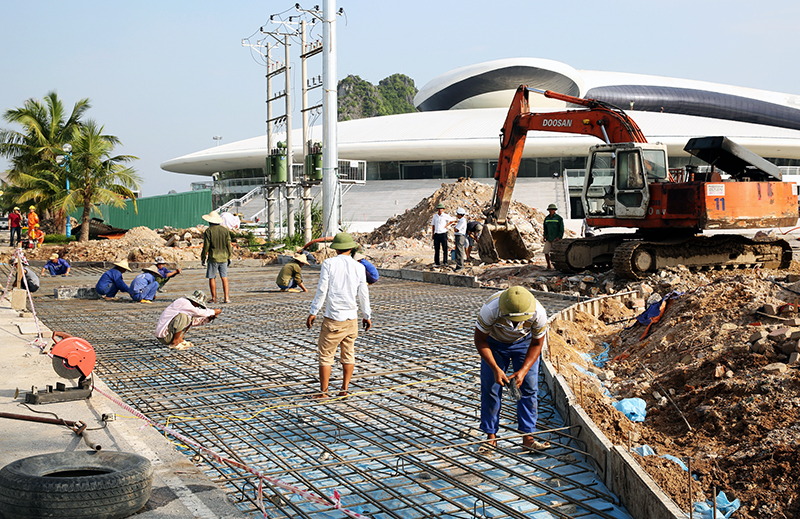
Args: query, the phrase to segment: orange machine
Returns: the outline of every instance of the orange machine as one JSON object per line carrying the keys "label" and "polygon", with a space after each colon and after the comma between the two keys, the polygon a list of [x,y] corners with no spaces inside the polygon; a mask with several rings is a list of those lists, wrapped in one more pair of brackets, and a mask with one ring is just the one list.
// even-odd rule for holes
{"label": "orange machine", "polygon": [[[517,90],[502,131],[495,192],[478,248],[482,261],[491,262],[501,259],[522,259],[530,256],[516,230],[506,219],[527,133],[534,130],[594,135],[607,143],[590,148],[581,202],[589,225],[598,228],[620,227],[637,228],[637,234],[605,234],[590,238],[561,240],[555,243],[551,255],[555,266],[563,271],[573,272],[597,265],[611,264],[622,277],[636,278],[661,268],[680,264],[691,267],[731,267],[760,264],[770,268],[785,268],[791,259],[791,248],[785,240],[754,241],[738,235],[703,236],[698,234],[707,229],[747,229],[794,225],[798,218],[798,198],[796,184],[782,182],[779,168],[724,137],[691,138],[684,149],[712,166],[710,172],[668,169],[667,146],[648,143],[638,126],[620,109],[599,101],[533,89],[522,85]],[[584,109],[545,113],[530,113],[528,99],[529,91],[585,107]],[[718,169],[726,174],[725,180]]]}

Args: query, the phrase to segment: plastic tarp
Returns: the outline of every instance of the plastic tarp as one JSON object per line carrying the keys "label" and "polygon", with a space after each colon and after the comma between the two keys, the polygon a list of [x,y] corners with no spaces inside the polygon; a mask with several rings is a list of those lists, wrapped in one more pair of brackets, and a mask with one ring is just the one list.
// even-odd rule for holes
{"label": "plastic tarp", "polygon": [[[717,511],[715,516],[719,519],[723,518],[729,519],[734,512],[739,509],[740,503],[738,498],[731,502],[723,491],[716,496],[716,505]],[[715,504],[710,501],[698,502],[694,504],[694,517],[701,519],[712,519],[714,515],[712,507]]]}
{"label": "plastic tarp", "polygon": [[634,422],[644,422],[646,415],[646,404],[644,400],[640,398],[627,398],[613,404],[615,408],[624,414],[629,419]]}

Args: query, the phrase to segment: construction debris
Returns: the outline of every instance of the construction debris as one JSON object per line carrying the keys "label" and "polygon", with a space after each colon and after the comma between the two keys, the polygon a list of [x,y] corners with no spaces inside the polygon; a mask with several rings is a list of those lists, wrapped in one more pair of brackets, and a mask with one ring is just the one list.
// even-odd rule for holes
{"label": "construction debris", "polygon": [[[740,500],[742,505],[735,517],[800,517],[800,503],[795,499],[800,490],[800,466],[797,463],[800,426],[796,422],[800,413],[800,321],[794,320],[800,296],[785,280],[800,270],[800,265],[793,261],[789,272],[746,271],[737,273],[692,274],[679,268],[667,270],[639,283],[654,291],[649,298],[662,311],[657,321],[648,326],[631,319],[637,314],[618,304],[612,308],[608,305],[600,320],[584,314],[571,323],[554,322],[551,356],[568,381],[572,379],[575,393],[582,395],[582,404],[595,422],[616,445],[650,446],[658,456],[635,457],[659,484],[687,512],[691,503],[710,499],[714,487]],[[633,424],[610,404],[626,398],[642,398],[646,404],[646,421]],[[614,373],[605,379],[591,372],[598,369],[589,359],[606,349],[611,360],[602,367],[603,374]],[[691,501],[688,493],[688,473],[679,464],[659,456],[671,455],[685,462],[690,459],[694,481]],[[665,296],[651,297],[659,291],[682,291],[667,304]],[[576,360],[576,351],[588,354]],[[608,327],[604,322],[618,322]]]}

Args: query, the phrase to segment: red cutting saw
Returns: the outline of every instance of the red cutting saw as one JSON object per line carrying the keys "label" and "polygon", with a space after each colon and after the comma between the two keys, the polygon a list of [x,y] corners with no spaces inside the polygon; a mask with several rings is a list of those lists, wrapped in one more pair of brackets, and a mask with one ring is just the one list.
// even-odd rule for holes
{"label": "red cutting saw", "polygon": [[41,391],[34,386],[31,392],[25,395],[26,403],[38,404],[68,401],[91,398],[93,383],[89,378],[95,366],[96,358],[95,351],[89,342],[81,338],[75,337],[63,332],[53,332],[53,339],[55,343],[50,352],[54,369],[59,376],[68,379],[78,379],[78,387],[67,388],[64,383],[59,382],[54,385],[47,385],[46,391]]}
{"label": "red cutting saw", "polygon": [[[90,343],[84,339],[72,336],[63,332],[53,332],[54,345],[50,352],[53,359],[53,367],[57,374],[62,377],[68,379],[85,378],[89,376],[93,370],[96,362],[96,357],[95,352]],[[61,339],[56,340],[57,336]]]}

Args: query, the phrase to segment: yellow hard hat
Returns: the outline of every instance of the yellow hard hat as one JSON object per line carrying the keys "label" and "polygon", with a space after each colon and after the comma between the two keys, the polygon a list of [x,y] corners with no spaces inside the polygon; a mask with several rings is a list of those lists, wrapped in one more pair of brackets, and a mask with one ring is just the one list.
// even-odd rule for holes
{"label": "yellow hard hat", "polygon": [[528,320],[534,315],[536,307],[536,299],[528,290],[521,286],[513,286],[506,290],[500,295],[499,302],[499,306],[502,316],[512,321],[519,322]]}
{"label": "yellow hard hat", "polygon": [[29,210],[33,211],[34,209],[35,211],[35,206],[31,205],[30,207],[29,205]]}

